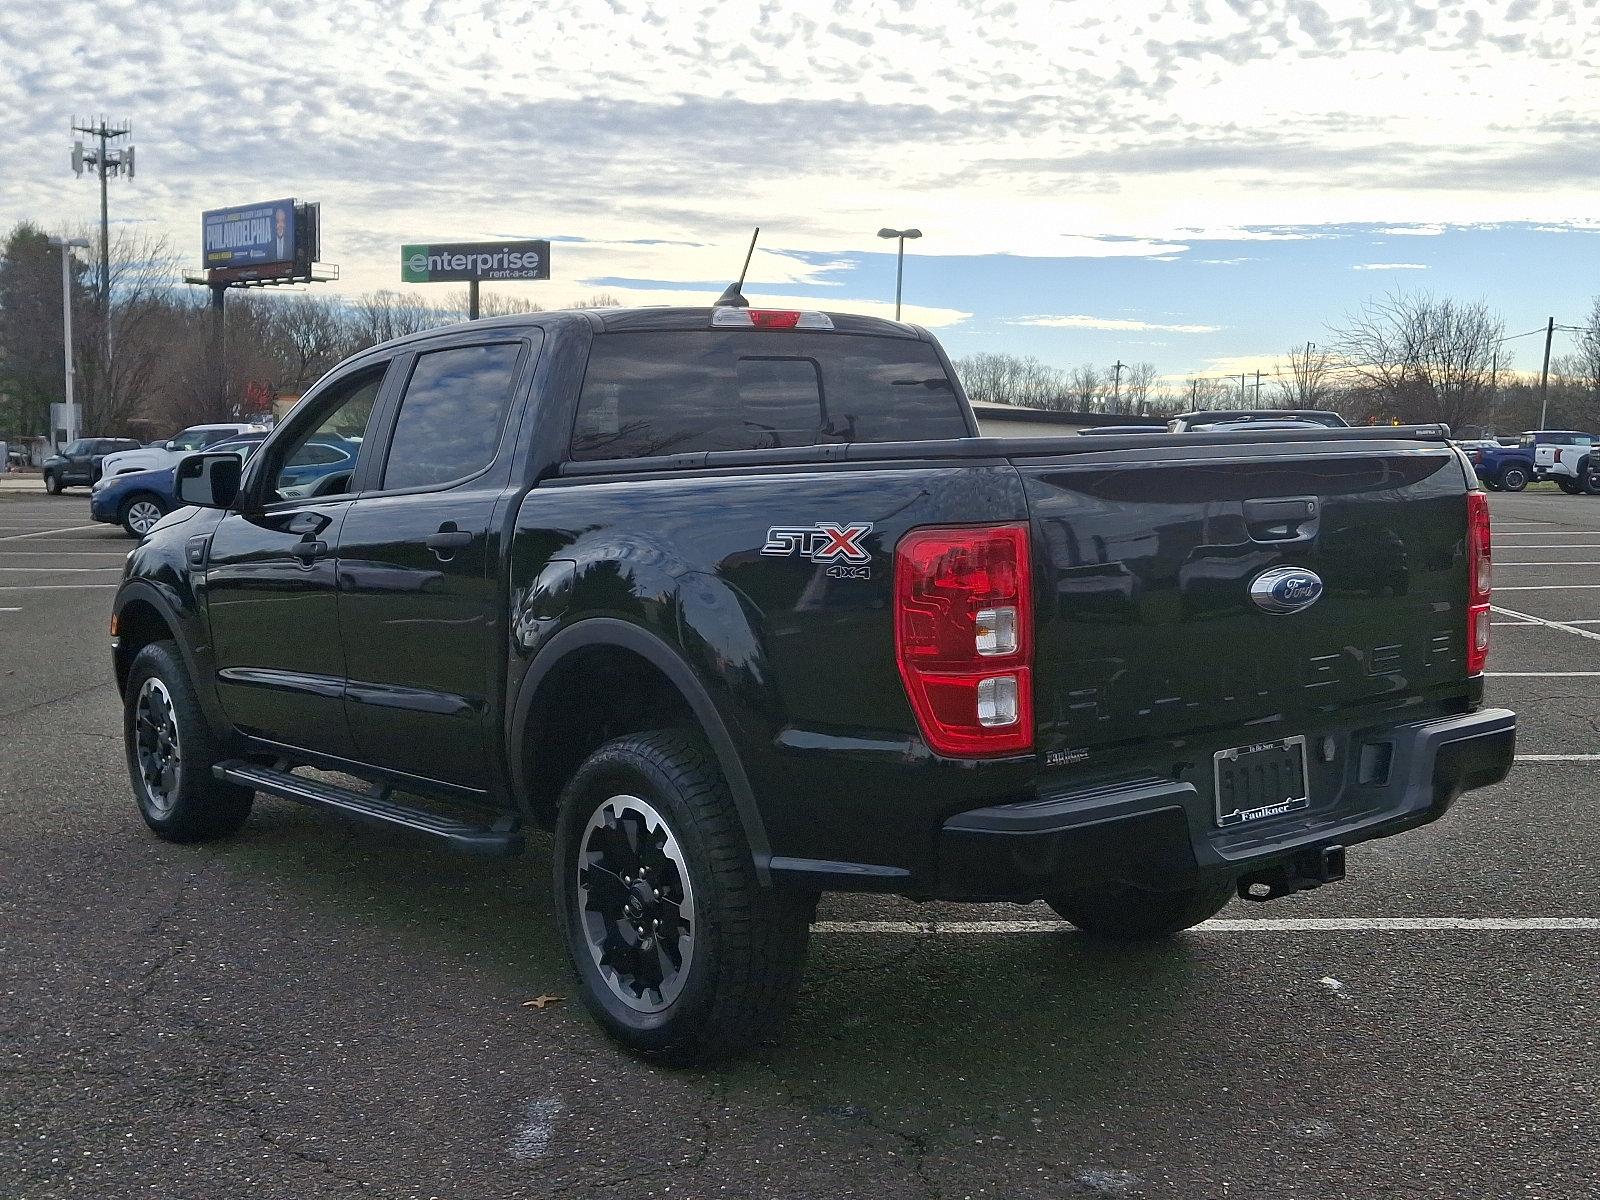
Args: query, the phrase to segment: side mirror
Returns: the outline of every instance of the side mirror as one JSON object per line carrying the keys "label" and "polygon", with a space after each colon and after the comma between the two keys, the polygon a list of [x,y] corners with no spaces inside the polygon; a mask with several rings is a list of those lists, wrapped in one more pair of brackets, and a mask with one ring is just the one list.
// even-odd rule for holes
{"label": "side mirror", "polygon": [[179,462],[175,474],[175,494],[180,504],[223,509],[230,508],[238,494],[243,460],[238,454],[231,452],[209,452],[189,455]]}
{"label": "side mirror", "polygon": [[171,439],[162,444],[162,448],[167,451],[175,451],[179,449],[176,439]]}

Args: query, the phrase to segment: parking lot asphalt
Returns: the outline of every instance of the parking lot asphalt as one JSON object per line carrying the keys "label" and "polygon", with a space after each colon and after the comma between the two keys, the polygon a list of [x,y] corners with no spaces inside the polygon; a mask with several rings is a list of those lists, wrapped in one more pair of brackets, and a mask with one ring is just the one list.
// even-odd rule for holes
{"label": "parking lot asphalt", "polygon": [[673,1197],[1590,1197],[1599,1195],[1600,831],[1593,800],[1600,753],[1600,499],[1494,494],[1497,621],[1488,696],[1520,713],[1519,760],[1506,784],[1471,795],[1438,825],[1351,851],[1347,882],[1267,905],[1231,905],[1218,922],[1158,946],[1108,950],[1055,927],[1045,907],[918,905],[878,897],[825,899],[800,1002],[783,1042],[748,1062],[700,1074],[649,1068],[613,1049],[570,998],[531,1007],[531,997],[573,994],[551,921],[544,842],[523,859],[483,864],[263,797],[239,838],[202,848],[166,845],[147,834],[129,798],[106,642],[106,612],[129,542],[116,528],[91,525],[82,493],[59,498],[0,496],[0,992],[0,1197],[310,1198]]}

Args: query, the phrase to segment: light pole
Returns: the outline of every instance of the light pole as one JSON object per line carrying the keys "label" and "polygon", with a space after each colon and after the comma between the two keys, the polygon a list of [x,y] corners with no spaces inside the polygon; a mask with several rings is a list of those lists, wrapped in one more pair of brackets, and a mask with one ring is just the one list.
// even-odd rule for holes
{"label": "light pole", "polygon": [[886,239],[898,240],[895,312],[895,319],[900,321],[903,278],[904,244],[907,239],[918,239],[923,235],[919,229],[911,228],[899,230],[885,227],[878,230],[878,237]]}
{"label": "light pole", "polygon": [[74,399],[74,377],[71,288],[71,249],[76,248],[86,248],[90,245],[87,239],[79,238],[68,239],[50,238],[48,244],[59,249],[61,254],[63,298],[63,320],[65,426],[66,439],[69,445],[75,439],[77,431],[76,411]]}

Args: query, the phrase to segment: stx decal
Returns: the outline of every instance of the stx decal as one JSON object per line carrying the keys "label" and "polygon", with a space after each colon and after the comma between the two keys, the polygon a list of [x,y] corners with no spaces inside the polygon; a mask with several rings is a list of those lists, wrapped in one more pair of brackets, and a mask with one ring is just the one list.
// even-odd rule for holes
{"label": "stx decal", "polygon": [[761,551],[763,555],[781,557],[799,554],[818,564],[829,566],[828,574],[835,578],[869,578],[871,555],[860,543],[873,527],[869,521],[844,524],[820,522],[811,526],[771,527]]}

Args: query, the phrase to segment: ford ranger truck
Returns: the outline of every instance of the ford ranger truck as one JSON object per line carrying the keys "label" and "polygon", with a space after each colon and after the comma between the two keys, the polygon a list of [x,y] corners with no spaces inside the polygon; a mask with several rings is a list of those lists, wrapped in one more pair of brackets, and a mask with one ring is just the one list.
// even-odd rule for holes
{"label": "ford ranger truck", "polygon": [[[521,314],[407,337],[360,353],[322,379],[251,457],[201,452],[178,466],[179,500],[131,554],[113,607],[114,662],[134,797],[149,828],[175,842],[239,836],[256,794],[285,798],[480,854],[548,858],[562,934],[586,1004],[607,1032],[637,1053],[678,1064],[734,1053],[773,1033],[794,995],[820,893],[839,890],[928,900],[1045,903],[1089,936],[1159,939],[1208,919],[1236,896],[1267,900],[1328,884],[1359,864],[1355,847],[1436,821],[1466,792],[1503,779],[1513,759],[1515,714],[1482,705],[1489,637],[1490,527],[1485,497],[1443,428],[1274,430],[1008,439],[980,437],[950,361],[924,330],[864,316],[728,307]],[[286,482],[303,445],[336,436],[360,447],[353,464],[302,489]]]}

